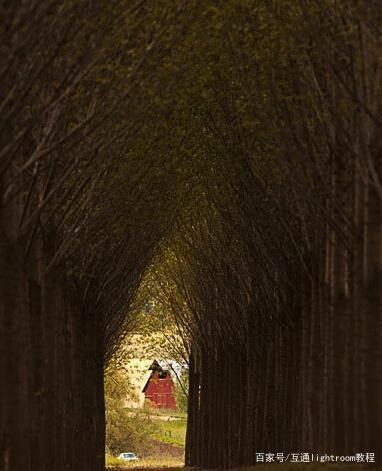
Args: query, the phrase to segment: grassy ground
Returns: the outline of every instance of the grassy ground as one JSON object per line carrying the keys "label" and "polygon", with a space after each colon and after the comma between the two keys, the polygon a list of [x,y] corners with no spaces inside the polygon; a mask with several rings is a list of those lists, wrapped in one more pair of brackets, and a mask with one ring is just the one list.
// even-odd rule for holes
{"label": "grassy ground", "polygon": [[138,462],[125,463],[125,461],[106,455],[106,466],[108,470],[117,469],[120,471],[125,470],[137,471],[141,469],[166,469],[170,468],[176,470],[184,470],[184,462],[177,458],[172,458],[168,457],[164,458],[152,458],[142,459]]}
{"label": "grassy ground", "polygon": [[184,447],[185,443],[186,427],[186,419],[181,420],[167,421],[155,420],[155,430],[152,434],[152,438],[163,443],[167,443],[175,446]]}
{"label": "grassy ground", "polygon": [[151,416],[155,415],[160,416],[167,416],[181,418],[185,420],[186,420],[187,416],[186,412],[179,411],[171,409],[150,409],[149,413]]}
{"label": "grassy ground", "polygon": [[182,467],[184,464],[184,452],[186,428],[186,414],[172,411],[150,411],[147,416],[147,419],[151,425],[145,428],[145,440],[142,446],[127,450],[137,453],[139,460],[138,462],[127,463],[109,454],[106,455],[106,464],[109,469],[133,468],[137,469],[142,468],[167,468]]}

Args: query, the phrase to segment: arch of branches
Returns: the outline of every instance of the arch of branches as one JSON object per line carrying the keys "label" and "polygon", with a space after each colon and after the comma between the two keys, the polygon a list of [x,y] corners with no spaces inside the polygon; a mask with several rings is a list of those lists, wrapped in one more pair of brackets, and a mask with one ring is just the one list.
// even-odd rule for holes
{"label": "arch of branches", "polygon": [[173,316],[188,348],[190,377],[186,464],[208,467],[228,467],[256,463],[256,452],[316,452],[348,455],[358,452],[381,453],[382,361],[382,183],[381,8],[378,2],[311,0],[260,1],[234,0],[223,2],[122,0],[78,2],[25,0],[1,5],[0,122],[0,468],[6,470],[102,470],[104,462],[103,370],[133,319],[131,306],[142,280],[150,280],[151,290]]}

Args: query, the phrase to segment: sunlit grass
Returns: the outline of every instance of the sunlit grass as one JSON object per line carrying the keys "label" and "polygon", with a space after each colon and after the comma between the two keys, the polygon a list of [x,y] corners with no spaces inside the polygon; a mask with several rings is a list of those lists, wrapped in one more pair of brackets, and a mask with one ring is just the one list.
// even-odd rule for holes
{"label": "sunlit grass", "polygon": [[117,458],[109,454],[106,454],[105,456],[105,460],[106,466],[119,466],[122,464],[122,460],[120,460]]}
{"label": "sunlit grass", "polygon": [[132,469],[161,468],[178,468],[180,469],[184,467],[184,462],[178,458],[164,457],[152,458],[140,459],[139,461],[131,462],[127,462],[111,456],[112,455],[106,455],[106,468],[116,468],[134,470]]}
{"label": "sunlit grass", "polygon": [[151,416],[156,416],[154,415],[161,416],[166,416],[177,417],[185,419],[187,418],[187,413],[188,412],[171,409],[149,408],[151,409],[147,409],[147,413]]}
{"label": "sunlit grass", "polygon": [[155,430],[151,437],[163,443],[166,443],[182,447],[185,445],[186,425],[186,420],[172,421],[161,421],[157,420],[159,421],[155,421]]}

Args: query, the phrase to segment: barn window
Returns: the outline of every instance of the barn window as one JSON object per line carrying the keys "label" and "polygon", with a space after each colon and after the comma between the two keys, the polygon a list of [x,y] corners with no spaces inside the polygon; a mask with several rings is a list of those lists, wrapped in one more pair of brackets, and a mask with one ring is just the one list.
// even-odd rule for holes
{"label": "barn window", "polygon": [[169,372],[165,371],[163,371],[163,370],[159,372],[158,375],[159,379],[165,379],[167,377],[167,373]]}

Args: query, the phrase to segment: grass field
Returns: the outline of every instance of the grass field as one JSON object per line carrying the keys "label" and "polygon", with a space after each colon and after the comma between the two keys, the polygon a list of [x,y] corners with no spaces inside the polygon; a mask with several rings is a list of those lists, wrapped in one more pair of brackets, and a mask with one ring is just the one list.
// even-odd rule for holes
{"label": "grass field", "polygon": [[160,416],[167,416],[172,417],[183,418],[185,421],[187,417],[187,412],[179,411],[175,411],[171,409],[150,409],[149,413],[150,413],[151,416],[155,415]]}
{"label": "grass field", "polygon": [[[115,457],[110,454],[106,454],[106,464],[109,469],[116,468],[146,468],[181,467],[185,464],[183,463],[186,429],[186,414],[172,411],[149,411],[147,418],[151,425],[146,431],[146,443],[145,447],[138,451],[139,462],[128,463]],[[127,450],[135,452],[136,450]]]}
{"label": "grass field", "polygon": [[175,445],[180,447],[184,447],[185,443],[186,427],[186,419],[180,420],[167,421],[159,420],[154,420],[155,424],[155,430],[153,431],[152,438],[161,442],[170,444]]}
{"label": "grass field", "polygon": [[165,458],[153,458],[143,459],[138,462],[127,463],[124,461],[114,457],[110,455],[106,455],[106,466],[108,470],[113,469],[118,469],[122,471],[124,469],[132,470],[147,469],[164,469],[162,468],[183,469],[184,471],[184,463],[181,459],[167,457]]}

